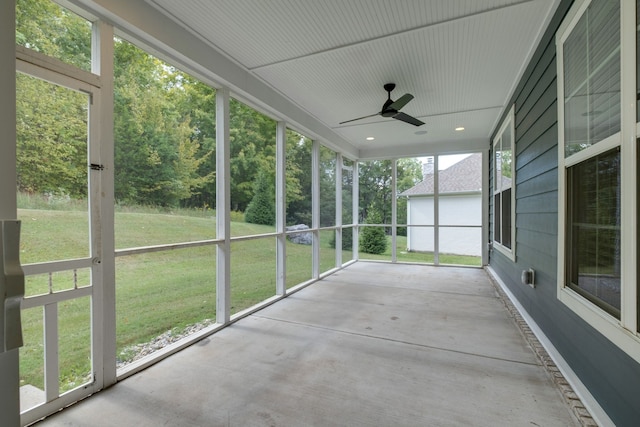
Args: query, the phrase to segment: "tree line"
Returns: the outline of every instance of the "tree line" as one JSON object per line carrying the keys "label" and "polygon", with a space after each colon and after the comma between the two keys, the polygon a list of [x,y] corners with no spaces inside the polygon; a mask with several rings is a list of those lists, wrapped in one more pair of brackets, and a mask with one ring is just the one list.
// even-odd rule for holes
{"label": "tree line", "polygon": [[[215,208],[216,168],[215,89],[122,39],[116,38],[114,42],[114,123],[115,193],[116,203],[124,205],[148,205],[160,207]],[[78,199],[87,197],[87,128],[88,96],[20,73],[17,78],[17,128],[18,190],[29,194],[59,194]],[[276,121],[237,100],[230,99],[230,197],[233,210],[244,212],[251,222],[270,224],[275,223],[275,153]],[[87,70],[91,68],[91,24],[48,0],[17,0],[16,43]],[[286,134],[286,189],[287,223],[311,223],[311,140],[289,129]],[[360,164],[360,211],[351,219],[363,221],[373,212],[384,222],[391,223],[391,161],[373,161]],[[333,225],[335,221],[335,184],[337,163],[335,153],[323,147],[320,160],[321,226]],[[398,192],[409,188],[421,179],[420,163],[415,158],[398,161]],[[343,200],[350,197],[351,174],[345,173],[343,177]]]}

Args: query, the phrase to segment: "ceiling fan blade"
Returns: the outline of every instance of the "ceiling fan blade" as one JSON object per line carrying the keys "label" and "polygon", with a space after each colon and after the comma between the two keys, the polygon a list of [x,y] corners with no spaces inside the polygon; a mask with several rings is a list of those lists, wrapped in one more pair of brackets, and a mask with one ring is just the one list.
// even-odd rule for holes
{"label": "ceiling fan blade", "polygon": [[380,114],[381,113],[377,113],[373,114],[357,118],[341,122],[338,124],[343,124],[359,120],[376,116]]}
{"label": "ceiling fan blade", "polygon": [[411,124],[415,126],[420,126],[424,124],[425,123],[413,117],[401,112],[400,112],[393,116],[394,120],[395,119]]}
{"label": "ceiling fan blade", "polygon": [[398,111],[402,108],[410,101],[414,98],[414,96],[408,93],[399,98],[394,102],[387,107],[387,109],[397,110]]}

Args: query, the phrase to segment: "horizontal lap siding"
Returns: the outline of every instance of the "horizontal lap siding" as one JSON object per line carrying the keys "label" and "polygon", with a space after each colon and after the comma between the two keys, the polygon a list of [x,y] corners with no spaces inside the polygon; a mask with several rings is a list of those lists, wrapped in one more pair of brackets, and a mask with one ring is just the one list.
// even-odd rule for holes
{"label": "horizontal lap siding", "polygon": [[[516,176],[516,262],[512,261],[496,250],[490,252],[490,265],[540,327],[612,419],[619,425],[632,425],[640,419],[640,366],[560,302],[557,298],[558,183],[557,71],[555,41],[555,32],[572,1],[563,0],[540,46],[515,93],[511,102],[515,104],[516,152],[515,164]],[[522,270],[532,268],[536,271],[536,289],[522,285],[520,278]],[[493,197],[489,198],[490,231],[493,231]],[[493,189],[493,170],[491,170],[490,184]]]}

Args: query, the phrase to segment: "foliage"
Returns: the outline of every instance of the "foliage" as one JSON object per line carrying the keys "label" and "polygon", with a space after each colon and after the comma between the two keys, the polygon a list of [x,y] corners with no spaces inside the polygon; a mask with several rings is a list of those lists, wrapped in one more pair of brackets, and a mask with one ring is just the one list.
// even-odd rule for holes
{"label": "foliage", "polygon": [[335,225],[336,221],[336,153],[322,145],[320,149],[320,226],[322,227]]}
{"label": "foliage", "polygon": [[[131,344],[148,342],[170,329],[183,327],[206,319],[215,319],[215,256],[213,246],[200,247],[119,257],[117,263],[117,334],[118,356]],[[216,227],[212,219],[191,216],[192,210],[178,210],[175,215],[168,216],[158,212],[146,213],[146,208],[131,207],[132,212],[116,212],[117,239],[124,238],[124,246],[146,246],[157,243],[157,237],[149,233],[150,228],[167,241],[183,241],[185,234],[203,237]],[[61,305],[63,314],[59,326],[59,334],[62,344],[59,349],[61,389],[66,390],[77,386],[83,375],[91,373],[90,346],[89,307],[87,297],[68,301]],[[265,278],[264,269],[273,267],[273,257],[264,255],[273,253],[273,239],[253,239],[242,246],[232,246],[232,259],[233,289],[233,313],[237,312],[275,294],[275,285]],[[23,227],[38,227],[23,237],[21,244],[27,248],[40,248],[43,234],[60,256],[75,253],[75,242],[82,241],[86,244],[86,228],[65,226],[53,229],[51,225],[66,221],[72,223],[68,212],[39,210],[28,211],[19,210],[18,215],[25,220]],[[41,307],[22,310],[25,342],[20,354],[20,373],[23,383],[43,388],[44,359],[42,342],[43,332],[43,319]],[[287,271],[291,272],[298,266],[311,265],[310,247],[287,242]],[[48,293],[48,275],[31,276],[26,284],[28,296]],[[294,285],[310,278],[310,267],[306,273],[287,274],[287,282]],[[333,253],[323,246],[321,250],[321,262],[326,265],[334,261]],[[31,263],[40,257],[29,250],[21,253],[23,263]],[[243,230],[250,224],[234,223],[242,235],[251,234]],[[261,268],[246,268],[247,258],[258,264]],[[177,223],[177,227],[166,227],[168,220]],[[53,284],[57,288],[59,278],[54,273]],[[261,226],[264,232],[269,232],[269,227]],[[69,280],[69,287],[73,289],[73,280]]]}
{"label": "foliage", "polygon": [[[392,224],[391,200],[392,194],[392,160],[376,160],[359,163],[359,204],[360,208],[359,217],[360,223],[367,218],[369,209],[375,209],[381,216],[381,223]],[[422,180],[421,162],[414,158],[399,159],[396,166],[397,184],[397,195],[410,188]],[[406,223],[406,201],[402,198],[398,198],[397,220],[400,225]]]}
{"label": "foliage", "polygon": [[286,181],[287,203],[286,222],[288,225],[301,224],[312,225],[312,219],[311,215],[312,209],[312,201],[311,197],[312,187],[311,165],[312,147],[312,141],[302,135],[291,130],[287,130],[286,135]]}
{"label": "foliage", "polygon": [[254,195],[251,201],[248,205],[245,211],[245,222],[256,224],[271,225],[275,225],[275,211],[274,206],[275,202],[274,191],[274,187],[269,184],[265,172],[261,170],[256,178]]}
{"label": "foliage", "polygon": [[85,197],[87,193],[87,96],[19,73],[16,80],[17,89],[16,112],[18,189],[23,192],[44,194],[63,193],[75,198]]}
{"label": "foliage", "polygon": [[20,45],[36,51],[56,58],[85,70],[90,70],[91,58],[91,23],[83,19],[53,2],[48,0],[16,0],[16,42]]}
{"label": "foliage", "polygon": [[[211,142],[202,129],[197,129],[192,125],[189,113],[194,111],[185,108],[185,96],[193,97],[192,90],[188,94],[185,88],[189,80],[185,74],[166,64],[129,43],[119,40],[115,46],[116,63],[114,88],[115,128],[115,198],[126,203],[163,206],[178,206],[181,202],[198,195],[200,189],[213,182],[215,171],[211,168],[213,149],[203,152],[199,141]],[[211,101],[211,90],[201,93],[207,100]],[[201,100],[199,104],[207,104]]]}
{"label": "foliage", "polygon": [[[376,254],[380,254],[384,253],[387,247],[387,238],[383,227],[371,226],[373,227],[362,227],[359,238],[360,251],[365,253]],[[375,209],[369,208],[369,213],[366,219],[366,224],[381,224],[381,216]]]}
{"label": "foliage", "polygon": [[[344,228],[342,234],[342,249],[344,250],[351,251],[353,248],[353,235],[352,228]],[[335,250],[336,246],[336,235],[334,232],[329,242],[329,247]]]}
{"label": "foliage", "polygon": [[[216,205],[216,116],[215,90],[203,83],[126,41],[116,37],[114,41],[114,86],[115,198],[119,205],[159,206],[168,209],[180,206],[198,208]],[[19,79],[18,128],[19,190],[35,194],[60,193],[75,197],[86,197],[87,175],[87,96],[46,83],[38,79],[20,75]],[[259,172],[263,172],[271,184],[275,185],[275,121],[233,98],[230,103],[230,184],[232,209],[243,213],[254,196],[254,183]],[[16,35],[19,44],[86,70],[91,69],[91,23],[48,0],[17,0]],[[286,143],[286,197],[288,222],[311,224],[311,140],[288,129]],[[334,218],[335,211],[326,214]]]}

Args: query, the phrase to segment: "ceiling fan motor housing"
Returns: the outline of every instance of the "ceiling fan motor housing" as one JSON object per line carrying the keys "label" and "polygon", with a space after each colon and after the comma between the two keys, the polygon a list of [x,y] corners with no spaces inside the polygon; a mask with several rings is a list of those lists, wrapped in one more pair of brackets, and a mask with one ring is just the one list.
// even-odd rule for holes
{"label": "ceiling fan motor housing", "polygon": [[384,103],[380,114],[384,117],[392,117],[399,112],[395,109],[387,109],[394,102],[391,98],[391,91],[393,91],[395,87],[395,83],[388,83],[383,86],[388,93],[388,100]]}

